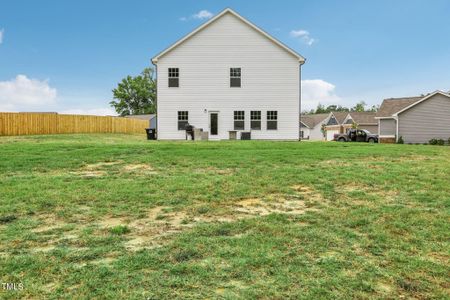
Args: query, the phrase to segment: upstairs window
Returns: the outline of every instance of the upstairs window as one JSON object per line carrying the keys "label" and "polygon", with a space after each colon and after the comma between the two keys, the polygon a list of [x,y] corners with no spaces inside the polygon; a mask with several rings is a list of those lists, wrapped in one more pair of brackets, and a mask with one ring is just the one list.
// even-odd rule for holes
{"label": "upstairs window", "polygon": [[185,128],[188,123],[188,111],[178,111],[178,130],[185,130]]}
{"label": "upstairs window", "polygon": [[230,68],[230,87],[241,87],[241,68]]}
{"label": "upstairs window", "polygon": [[261,111],[251,111],[251,129],[254,130],[261,130]]}
{"label": "upstairs window", "polygon": [[277,115],[277,111],[267,111],[267,130],[277,130],[277,122],[278,120]]}
{"label": "upstairs window", "polygon": [[329,120],[327,124],[328,125],[338,125],[338,123],[335,117],[333,115]]}
{"label": "upstairs window", "polygon": [[234,130],[244,130],[245,128],[245,112],[243,111],[234,111]]}
{"label": "upstairs window", "polygon": [[179,68],[169,68],[168,71],[168,87],[179,87]]}

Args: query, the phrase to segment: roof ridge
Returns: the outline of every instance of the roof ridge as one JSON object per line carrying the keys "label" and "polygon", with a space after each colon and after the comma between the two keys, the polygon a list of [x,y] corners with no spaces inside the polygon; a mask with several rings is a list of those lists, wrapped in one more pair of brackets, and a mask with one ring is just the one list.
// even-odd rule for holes
{"label": "roof ridge", "polygon": [[278,46],[282,48],[287,52],[299,59],[300,64],[303,64],[306,60],[304,57],[288,46],[262,29],[258,26],[254,24],[229,7],[228,7],[223,10],[207,21],[200,25],[190,32],[179,39],[174,43],[160,52],[151,59],[152,63],[156,64],[159,58],[163,56],[170,51],[190,38],[229,12],[241,21],[261,34]]}

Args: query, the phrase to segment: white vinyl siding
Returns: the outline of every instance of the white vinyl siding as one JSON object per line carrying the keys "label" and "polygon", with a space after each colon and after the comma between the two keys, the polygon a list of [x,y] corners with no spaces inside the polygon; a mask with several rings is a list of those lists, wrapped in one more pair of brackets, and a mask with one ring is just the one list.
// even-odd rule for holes
{"label": "white vinyl siding", "polygon": [[[230,130],[234,128],[234,111],[245,111],[245,128],[250,129],[250,111],[261,111],[261,130],[252,131],[251,139],[299,140],[299,95],[300,67],[298,59],[246,24],[230,13],[224,15],[172,50],[158,59],[157,67],[158,73],[158,139],[185,139],[185,134],[177,130],[174,120],[177,111],[189,111],[189,124],[209,132],[209,111],[218,111],[218,139],[228,139]],[[178,88],[167,88],[167,69],[174,66],[179,68],[182,79]],[[230,88],[230,68],[242,68],[241,88]],[[267,111],[278,111],[277,130],[266,130]]]}

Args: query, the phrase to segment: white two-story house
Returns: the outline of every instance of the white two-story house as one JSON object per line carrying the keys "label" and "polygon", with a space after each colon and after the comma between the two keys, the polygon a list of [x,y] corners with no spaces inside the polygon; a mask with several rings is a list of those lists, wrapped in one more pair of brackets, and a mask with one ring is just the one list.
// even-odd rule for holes
{"label": "white two-story house", "polygon": [[157,123],[158,139],[163,140],[185,139],[185,125],[188,123],[209,133],[209,139],[229,139],[231,132],[236,131],[238,140],[242,132],[251,132],[251,139],[284,140],[299,140],[300,96],[301,65],[305,62],[304,58],[232,10],[227,8],[207,22],[153,58],[152,62],[157,68]]}

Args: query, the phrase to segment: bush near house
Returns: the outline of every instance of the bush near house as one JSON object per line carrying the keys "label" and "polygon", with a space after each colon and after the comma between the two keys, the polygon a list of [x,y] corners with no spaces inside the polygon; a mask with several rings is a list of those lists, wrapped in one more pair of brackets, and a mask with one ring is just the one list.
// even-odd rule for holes
{"label": "bush near house", "polygon": [[261,299],[448,299],[449,251],[448,227],[450,183],[450,151],[442,147],[333,143],[266,142],[262,141],[202,143],[146,141],[143,135],[100,134],[82,135],[0,137],[0,272],[3,282],[23,282],[25,289],[18,291],[0,291],[1,299],[112,299],[116,298],[129,299]]}
{"label": "bush near house", "polygon": [[445,142],[443,139],[436,139],[434,138],[430,140],[429,143],[431,145],[438,145],[442,146],[446,143]]}

